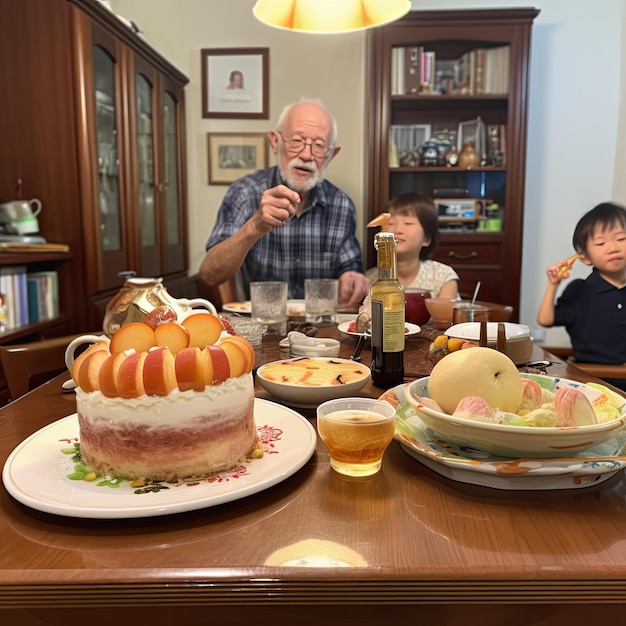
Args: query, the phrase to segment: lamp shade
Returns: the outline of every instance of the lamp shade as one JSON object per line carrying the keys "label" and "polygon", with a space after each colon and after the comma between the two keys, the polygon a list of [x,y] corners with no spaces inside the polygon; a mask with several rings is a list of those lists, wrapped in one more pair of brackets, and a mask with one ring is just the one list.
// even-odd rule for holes
{"label": "lamp shade", "polygon": [[288,30],[312,33],[337,33],[355,31],[387,24],[405,15],[411,7],[411,0],[257,0],[253,10],[255,17],[265,24]]}

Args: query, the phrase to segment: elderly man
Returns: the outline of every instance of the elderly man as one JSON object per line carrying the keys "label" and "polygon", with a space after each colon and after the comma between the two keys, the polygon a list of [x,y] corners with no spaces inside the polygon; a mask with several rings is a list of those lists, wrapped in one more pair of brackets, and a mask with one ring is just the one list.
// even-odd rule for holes
{"label": "elderly man", "polygon": [[250,282],[269,280],[286,281],[289,286],[289,298],[303,299],[305,278],[339,278],[339,305],[348,308],[358,307],[369,291],[370,284],[363,272],[361,250],[355,236],[355,207],[349,196],[324,178],[325,169],[341,148],[336,145],[336,122],[328,110],[318,101],[303,100],[285,108],[279,118],[275,131],[270,131],[269,136],[273,151],[278,157],[278,165],[241,177],[230,186],[221,205],[213,231],[206,245],[207,252],[200,266],[200,276],[208,285],[217,285],[231,278],[241,269],[246,293]]}

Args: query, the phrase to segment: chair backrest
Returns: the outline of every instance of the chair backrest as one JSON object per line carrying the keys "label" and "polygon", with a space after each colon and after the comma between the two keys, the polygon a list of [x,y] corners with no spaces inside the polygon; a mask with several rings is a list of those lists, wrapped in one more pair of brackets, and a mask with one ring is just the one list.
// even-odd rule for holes
{"label": "chair backrest", "polygon": [[20,344],[0,346],[0,359],[5,375],[11,399],[15,400],[43,382],[49,380],[66,369],[65,362],[65,351],[69,343],[76,337],[81,335],[70,335],[62,337]]}

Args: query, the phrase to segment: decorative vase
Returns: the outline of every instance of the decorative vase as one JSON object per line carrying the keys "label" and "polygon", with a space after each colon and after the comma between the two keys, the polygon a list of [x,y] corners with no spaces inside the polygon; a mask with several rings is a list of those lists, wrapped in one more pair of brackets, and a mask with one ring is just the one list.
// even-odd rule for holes
{"label": "decorative vase", "polygon": [[171,296],[163,284],[161,278],[144,278],[125,276],[126,280],[120,290],[107,305],[103,323],[103,331],[108,338],[124,324],[143,321],[148,312],[159,306],[168,306],[176,313],[178,322],[183,321],[186,316],[199,309],[217,315],[214,305],[205,299],[197,298],[191,300],[182,298],[178,299]]}
{"label": "decorative vase", "polygon": [[458,156],[458,166],[463,169],[469,169],[478,167],[480,164],[480,155],[476,150],[473,142],[469,141],[464,143],[463,149],[461,151]]}

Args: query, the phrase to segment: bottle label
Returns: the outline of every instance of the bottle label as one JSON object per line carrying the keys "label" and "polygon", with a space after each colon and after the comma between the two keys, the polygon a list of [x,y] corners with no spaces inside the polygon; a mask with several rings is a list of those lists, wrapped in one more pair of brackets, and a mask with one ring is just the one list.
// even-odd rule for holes
{"label": "bottle label", "polygon": [[371,343],[372,348],[382,347],[383,352],[403,352],[405,345],[405,335],[404,331],[405,321],[404,310],[384,310],[383,301],[373,300],[371,302],[372,309],[371,332],[372,332]]}
{"label": "bottle label", "polygon": [[384,311],[383,332],[383,352],[399,352],[403,351],[405,346],[404,320],[404,310],[397,311],[395,310]]}

